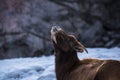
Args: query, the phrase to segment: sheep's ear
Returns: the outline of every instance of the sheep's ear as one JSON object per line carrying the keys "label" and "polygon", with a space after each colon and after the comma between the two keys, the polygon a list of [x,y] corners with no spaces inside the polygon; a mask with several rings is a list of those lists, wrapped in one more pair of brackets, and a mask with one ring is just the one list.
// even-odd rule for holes
{"label": "sheep's ear", "polygon": [[71,43],[72,48],[76,51],[78,52],[82,52],[86,51],[88,53],[87,49],[77,40],[75,36],[71,35],[69,35]]}
{"label": "sheep's ear", "polygon": [[73,48],[78,52],[82,52],[86,51],[86,53],[88,53],[87,49],[79,42],[77,42],[78,44]]}

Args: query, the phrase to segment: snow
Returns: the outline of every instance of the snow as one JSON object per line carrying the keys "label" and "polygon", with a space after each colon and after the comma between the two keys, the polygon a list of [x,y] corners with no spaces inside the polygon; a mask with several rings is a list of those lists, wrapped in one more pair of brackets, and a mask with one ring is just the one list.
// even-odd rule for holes
{"label": "snow", "polygon": [[[55,79],[54,62],[54,56],[50,56],[48,57],[42,56],[44,57],[35,58],[37,57],[33,58],[21,58],[0,60],[0,80],[57,80]],[[89,52],[88,54],[84,52],[85,53],[78,53],[78,55],[80,59],[88,58],[92,58],[107,59],[120,60],[120,48],[113,48],[109,49],[103,48],[88,48],[88,52]]]}

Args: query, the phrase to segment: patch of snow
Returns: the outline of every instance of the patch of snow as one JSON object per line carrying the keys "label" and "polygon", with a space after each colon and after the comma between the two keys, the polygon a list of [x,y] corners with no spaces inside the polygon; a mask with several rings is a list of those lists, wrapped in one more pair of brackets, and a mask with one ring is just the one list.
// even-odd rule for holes
{"label": "patch of snow", "polygon": [[[0,60],[0,80],[57,80],[55,79],[54,60],[54,56],[50,56],[48,57],[42,56],[44,57],[34,58],[20,58],[12,59]],[[107,59],[120,60],[120,48],[113,48],[109,49],[103,48],[88,48],[88,54],[84,52],[85,53],[78,53],[79,58],[81,59],[88,58],[92,58]]]}
{"label": "patch of snow", "polygon": [[85,53],[78,53],[78,55],[80,59],[89,58],[94,58],[103,59],[107,59],[120,60],[120,48],[115,47],[115,48],[108,49],[106,48],[88,48],[87,51],[88,49],[88,54],[84,52]]}

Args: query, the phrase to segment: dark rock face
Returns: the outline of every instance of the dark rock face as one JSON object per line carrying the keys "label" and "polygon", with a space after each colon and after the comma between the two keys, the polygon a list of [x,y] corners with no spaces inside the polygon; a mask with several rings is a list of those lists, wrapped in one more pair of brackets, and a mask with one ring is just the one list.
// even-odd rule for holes
{"label": "dark rock face", "polygon": [[0,51],[1,52],[0,55],[1,55],[0,59],[11,58],[22,57],[26,57],[31,56],[31,51],[33,51],[29,49],[31,48],[25,43],[20,40],[17,40],[11,43],[5,43],[1,46]]}
{"label": "dark rock face", "polygon": [[[1,0],[0,3],[0,59],[9,58],[21,57],[25,57],[34,56],[34,57],[44,55],[42,54],[48,55],[50,54],[52,50],[51,46],[50,37],[50,30],[53,25],[63,26],[61,27],[64,29],[69,33],[73,34],[87,47],[113,47],[117,46],[120,47],[120,1],[118,0],[67,0]],[[40,51],[38,52],[36,54],[36,51]]]}
{"label": "dark rock face", "polygon": [[[72,0],[70,1],[66,0],[62,1],[50,0],[57,4],[63,6],[67,8],[68,13],[65,13],[68,15],[69,13],[69,17],[65,18],[61,21],[64,21],[69,20],[70,24],[69,27],[74,27],[74,29],[68,30],[74,33],[75,31],[75,35],[78,36],[79,40],[83,42],[82,43],[89,47],[113,47],[118,46],[120,38],[120,37],[117,36],[120,36],[120,2],[119,0],[113,1],[115,0],[83,0],[85,1],[77,0]],[[65,15],[64,13],[63,15]]]}

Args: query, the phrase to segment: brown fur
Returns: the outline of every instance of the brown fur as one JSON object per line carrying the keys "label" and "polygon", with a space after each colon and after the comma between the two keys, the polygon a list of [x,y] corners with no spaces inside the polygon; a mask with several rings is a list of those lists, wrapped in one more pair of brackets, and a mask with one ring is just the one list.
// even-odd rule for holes
{"label": "brown fur", "polygon": [[57,30],[56,28],[56,31],[52,30],[51,33],[51,38],[53,42],[55,53],[55,68],[57,80],[120,80],[120,61],[110,60],[103,60],[93,59],[89,59],[79,60],[77,56],[77,51],[81,52],[86,51],[87,53],[87,51],[83,45],[79,42],[78,41],[75,37],[67,34],[61,29]]}

